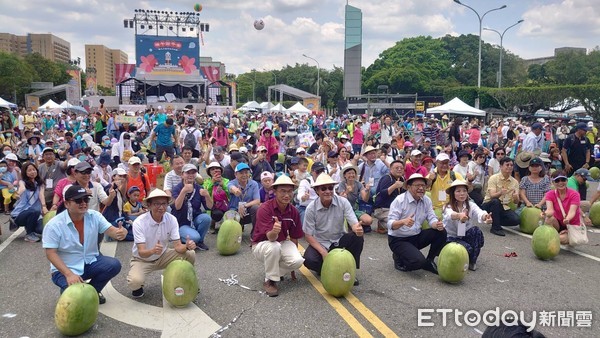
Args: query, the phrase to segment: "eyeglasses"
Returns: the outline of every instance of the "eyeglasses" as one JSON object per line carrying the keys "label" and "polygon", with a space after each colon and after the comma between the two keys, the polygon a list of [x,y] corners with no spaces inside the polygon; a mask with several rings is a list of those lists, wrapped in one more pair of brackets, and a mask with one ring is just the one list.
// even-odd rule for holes
{"label": "eyeglasses", "polygon": [[263,150],[261,151],[259,152],[261,153],[267,153],[267,150]]}
{"label": "eyeglasses", "polygon": [[321,186],[323,187],[319,187],[319,189],[321,192],[328,191],[333,191],[334,189],[334,187],[332,186]]}
{"label": "eyeglasses", "polygon": [[418,189],[422,189],[426,188],[426,185],[424,184],[413,184],[410,186],[414,187]]}
{"label": "eyeglasses", "polygon": [[498,156],[499,155],[505,155],[505,153],[497,153],[496,155]]}
{"label": "eyeglasses", "polygon": [[162,208],[166,208],[168,205],[168,203],[164,202],[160,203],[152,203],[152,206]]}
{"label": "eyeglasses", "polygon": [[84,197],[70,200],[73,202],[80,205],[84,203],[88,204],[91,198],[92,197],[86,196],[88,197]]}
{"label": "eyeglasses", "polygon": [[90,175],[92,172],[92,170],[86,170],[84,171],[76,171],[79,173],[83,175]]}

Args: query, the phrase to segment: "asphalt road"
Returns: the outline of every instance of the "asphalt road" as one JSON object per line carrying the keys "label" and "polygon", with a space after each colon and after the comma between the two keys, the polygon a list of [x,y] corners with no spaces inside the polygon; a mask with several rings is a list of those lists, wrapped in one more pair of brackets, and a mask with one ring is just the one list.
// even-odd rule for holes
{"label": "asphalt road", "polygon": [[[392,336],[409,337],[478,337],[486,327],[482,322],[473,327],[455,323],[453,315],[449,316],[447,325],[443,327],[441,316],[435,314],[429,322],[435,325],[431,327],[418,327],[418,309],[449,309],[485,311],[494,309],[524,311],[527,320],[531,319],[533,311],[537,311],[536,319],[540,319],[539,311],[555,311],[556,319],[554,326],[536,326],[549,337],[599,337],[600,294],[597,290],[597,282],[600,278],[600,229],[591,229],[589,245],[577,248],[583,255],[564,250],[552,261],[540,261],[532,254],[529,238],[509,231],[506,237],[498,237],[489,233],[489,226],[483,226],[486,241],[475,272],[469,272],[460,284],[453,285],[442,282],[436,275],[423,271],[405,273],[394,269],[386,236],[374,233],[366,234],[361,268],[357,275],[362,283],[351,291],[354,297],[328,302],[306,276],[307,270],[298,271],[298,281],[287,279],[279,284],[280,297],[270,298],[262,293],[263,269],[250,253],[248,228],[245,233],[241,250],[234,256],[222,257],[215,250],[216,235],[207,235],[208,252],[197,252],[196,266],[201,290],[194,304],[220,327],[228,327],[218,334],[224,337],[260,337],[269,336],[314,337]],[[60,291],[50,281],[49,266],[40,243],[28,243],[23,240],[24,233],[10,240],[6,216],[1,215],[2,233],[0,248],[0,337],[60,337],[53,323],[54,309]],[[124,307],[116,319],[101,312],[114,299],[109,298],[107,304],[100,306],[101,311],[95,326],[83,336],[96,337],[157,337],[169,335],[155,327],[166,326],[169,317],[165,316],[164,323],[152,316],[143,314],[135,307]],[[141,300],[131,301],[134,305],[147,305],[160,312],[163,306],[159,272],[154,272],[147,281],[146,294]],[[116,245],[116,256],[123,264],[122,272],[111,282],[115,289],[126,298],[131,298],[125,282],[132,243],[122,242]],[[200,337],[209,335],[200,328],[178,318],[178,336]],[[567,319],[558,318],[583,313],[578,311],[592,311],[591,327],[572,327],[584,321],[573,321],[569,328]],[[252,290],[235,285],[230,286],[219,280],[229,278],[234,274],[238,283]],[[138,326],[126,324],[135,315],[142,318]],[[509,252],[515,252],[517,257],[504,257]]]}

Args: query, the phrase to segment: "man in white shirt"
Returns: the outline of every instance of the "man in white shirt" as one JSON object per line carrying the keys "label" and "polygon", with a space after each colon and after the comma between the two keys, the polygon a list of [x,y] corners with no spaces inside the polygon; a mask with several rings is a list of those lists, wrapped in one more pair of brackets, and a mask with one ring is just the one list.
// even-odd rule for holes
{"label": "man in white shirt", "polygon": [[175,155],[171,160],[171,166],[172,170],[168,172],[165,176],[164,183],[164,190],[166,194],[172,197],[172,193],[173,187],[182,182],[182,169],[185,163],[184,159],[180,155]]}
{"label": "man in white shirt", "polygon": [[182,128],[179,134],[180,138],[179,144],[180,144],[182,148],[187,145],[185,142],[186,136],[191,132],[194,136],[196,141],[193,148],[193,152],[192,156],[195,158],[199,158],[201,149],[202,134],[200,130],[194,127],[196,122],[194,118],[187,118],[187,128]]}
{"label": "man in white shirt", "polygon": [[307,207],[310,203],[318,198],[318,196],[315,191],[312,187],[312,185],[316,180],[319,175],[325,171],[325,166],[320,162],[316,162],[312,165],[310,174],[312,174],[305,179],[302,179],[299,183],[299,187],[297,193],[296,199],[299,203],[297,208],[300,214],[300,219],[304,222],[304,215]]}
{"label": "man in white shirt", "polygon": [[530,132],[526,136],[523,143],[522,151],[532,152],[536,152],[541,153],[544,142],[543,127],[541,123],[537,122],[532,124]]}

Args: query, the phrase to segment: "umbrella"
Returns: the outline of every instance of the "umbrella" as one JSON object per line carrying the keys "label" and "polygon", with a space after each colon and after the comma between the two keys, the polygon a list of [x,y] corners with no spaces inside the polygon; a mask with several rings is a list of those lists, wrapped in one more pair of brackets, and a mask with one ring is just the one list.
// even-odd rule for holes
{"label": "umbrella", "polygon": [[67,110],[72,111],[79,114],[87,114],[89,113],[84,107],[80,106],[74,106],[64,109]]}

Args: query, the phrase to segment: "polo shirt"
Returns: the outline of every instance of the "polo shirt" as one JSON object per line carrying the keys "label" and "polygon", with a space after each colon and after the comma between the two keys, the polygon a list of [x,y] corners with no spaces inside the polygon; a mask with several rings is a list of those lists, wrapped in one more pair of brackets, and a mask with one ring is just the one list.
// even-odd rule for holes
{"label": "polo shirt", "polygon": [[[137,217],[132,225],[134,238],[134,242],[132,250],[132,256],[142,260],[151,262],[157,260],[168,248],[170,242],[180,240],[179,231],[179,227],[176,217],[165,212],[161,221],[157,223],[151,216],[151,212],[147,212]],[[161,254],[154,254],[146,258],[142,258],[139,254],[137,244],[145,244],[146,249],[154,248],[159,241],[163,247]]]}
{"label": "polo shirt", "polygon": [[304,233],[302,229],[302,223],[297,209],[290,204],[287,205],[285,210],[283,212],[279,209],[276,199],[265,201],[258,209],[252,237],[252,245],[268,240],[266,233],[272,230],[274,222],[273,217],[277,217],[281,224],[281,230],[278,235],[276,241],[281,242],[286,240],[288,236],[293,239],[299,239],[303,237]]}
{"label": "polo shirt", "polygon": [[[237,210],[240,201],[248,203],[254,200],[260,200],[259,187],[258,183],[250,178],[249,179],[245,188],[241,188],[239,181],[235,179],[231,181],[227,184],[227,189],[230,193],[230,199],[229,210]],[[231,191],[232,186],[242,189],[242,196],[240,197],[234,195]]]}
{"label": "polo shirt", "polygon": [[[99,255],[98,248],[98,234],[104,233],[111,225],[99,212],[92,210],[88,210],[84,215],[84,239],[83,244],[80,243],[79,234],[67,211],[62,212],[53,217],[44,228],[42,238],[42,246],[46,249],[57,249],[58,255],[67,267],[74,273],[81,276],[84,272],[84,265],[94,263]],[[50,269],[52,273],[58,271],[54,265],[50,263]]]}
{"label": "polo shirt", "polygon": [[[431,187],[431,199],[434,209],[441,209],[445,203],[449,202],[449,197],[446,193],[446,189],[449,188],[453,181],[449,170],[444,177],[437,173],[437,169],[434,170],[437,176]],[[455,179],[461,180],[465,180],[461,174],[455,172]]]}
{"label": "polo shirt", "polygon": [[39,165],[39,175],[42,179],[45,185],[45,189],[48,191],[52,191],[55,185],[62,179],[66,177],[65,169],[63,169],[64,162],[55,160],[52,165],[48,166],[45,162]]}
{"label": "polo shirt", "polygon": [[504,210],[510,210],[509,204],[512,200],[512,194],[515,192],[519,193],[519,182],[514,178],[510,175],[506,180],[502,175],[502,173],[498,173],[493,175],[489,178],[487,191],[484,199],[484,203],[488,203],[491,199],[490,194],[490,190],[493,189],[497,192],[504,188],[508,190],[507,194],[498,198],[503,205]]}
{"label": "polo shirt", "polygon": [[165,175],[164,184],[164,191],[171,190],[173,190],[173,187],[182,182],[182,176],[177,174],[175,170],[171,170]]}
{"label": "polo shirt", "polygon": [[319,197],[309,204],[306,210],[304,218],[304,223],[302,228],[304,233],[312,236],[326,249],[330,248],[333,243],[338,243],[340,238],[348,231],[348,226],[358,223],[355,213],[349,201],[346,199],[337,195],[333,195],[331,204],[328,208],[323,206]]}

